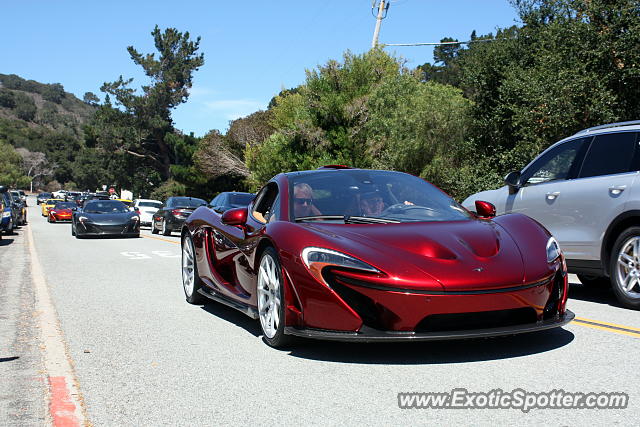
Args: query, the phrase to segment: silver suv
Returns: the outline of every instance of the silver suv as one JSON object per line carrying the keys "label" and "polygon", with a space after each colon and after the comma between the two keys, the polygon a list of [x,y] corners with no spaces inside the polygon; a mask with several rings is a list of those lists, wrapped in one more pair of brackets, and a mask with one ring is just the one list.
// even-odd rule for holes
{"label": "silver suv", "polygon": [[620,303],[631,308],[640,309],[640,175],[640,121],[609,124],[583,130],[553,145],[542,153],[520,172],[510,172],[505,178],[505,186],[496,190],[485,191],[472,195],[462,203],[471,211],[477,199],[495,204],[497,214],[516,212],[526,214],[543,224],[558,240],[566,258],[569,271],[577,274],[582,283],[588,286],[610,283]]}

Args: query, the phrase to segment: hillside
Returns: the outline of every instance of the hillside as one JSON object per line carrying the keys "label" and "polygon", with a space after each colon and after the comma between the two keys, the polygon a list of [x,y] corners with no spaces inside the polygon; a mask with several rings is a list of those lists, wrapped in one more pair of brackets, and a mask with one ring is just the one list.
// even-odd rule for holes
{"label": "hillside", "polygon": [[51,130],[73,135],[80,137],[82,133],[82,125],[88,121],[95,113],[96,107],[93,100],[84,102],[71,93],[65,92],[63,87],[60,83],[48,84],[41,83],[31,80],[26,80],[14,74],[0,74],[0,118],[6,119],[12,122],[18,121],[23,123],[16,123],[19,127],[26,125],[32,128],[42,127]]}

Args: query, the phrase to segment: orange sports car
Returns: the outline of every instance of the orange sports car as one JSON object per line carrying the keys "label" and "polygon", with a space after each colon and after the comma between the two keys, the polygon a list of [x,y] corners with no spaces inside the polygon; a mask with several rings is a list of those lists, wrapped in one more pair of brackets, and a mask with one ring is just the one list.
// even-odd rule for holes
{"label": "orange sports car", "polygon": [[71,221],[72,217],[72,209],[77,207],[76,202],[63,202],[55,203],[54,207],[49,210],[48,218],[48,222],[53,223],[51,222],[66,221]]}

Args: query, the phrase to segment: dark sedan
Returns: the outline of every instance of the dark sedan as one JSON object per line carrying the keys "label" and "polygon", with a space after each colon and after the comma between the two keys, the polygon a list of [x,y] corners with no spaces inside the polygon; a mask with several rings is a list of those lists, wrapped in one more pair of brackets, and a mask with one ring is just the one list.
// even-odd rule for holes
{"label": "dark sedan", "polygon": [[233,192],[222,192],[215,197],[210,203],[210,207],[218,213],[222,213],[227,210],[235,208],[248,206],[255,197],[255,193]]}
{"label": "dark sedan", "polygon": [[48,192],[45,192],[38,194],[36,201],[37,201],[37,205],[39,205],[43,202],[52,198],[52,193]]}
{"label": "dark sedan", "polygon": [[169,197],[158,211],[153,215],[151,227],[151,232],[156,235],[160,230],[164,236],[170,235],[172,231],[181,230],[183,223],[198,206],[206,206],[207,204],[203,199],[188,197]]}
{"label": "dark sedan", "polygon": [[140,226],[139,215],[120,201],[110,200],[91,200],[86,203],[83,209],[77,209],[73,212],[72,219],[72,234],[77,238],[81,238],[85,236],[101,236],[106,235],[128,237],[139,237],[140,233]]}

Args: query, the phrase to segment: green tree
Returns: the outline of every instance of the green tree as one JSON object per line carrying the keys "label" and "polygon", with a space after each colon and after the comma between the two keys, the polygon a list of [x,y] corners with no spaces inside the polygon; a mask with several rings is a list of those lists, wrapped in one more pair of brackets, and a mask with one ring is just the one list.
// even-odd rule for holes
{"label": "green tree", "polygon": [[4,88],[0,88],[0,107],[10,108],[10,109],[15,107],[16,101],[15,102],[15,97],[12,91]]}
{"label": "green tree", "polygon": [[27,121],[32,121],[36,118],[37,108],[35,103],[31,97],[21,92],[17,92],[15,95],[15,105],[14,112],[18,118]]}
{"label": "green tree", "polygon": [[[133,61],[142,67],[151,81],[150,85],[141,87],[143,94],[139,95],[130,86],[133,79],[124,80],[121,75],[117,81],[103,84],[101,91],[114,96],[117,105],[122,107],[122,112],[105,112],[103,120],[112,119],[111,125],[116,127],[131,126],[135,135],[125,138],[109,141],[115,149],[151,163],[165,180],[171,176],[172,151],[167,135],[174,133],[171,116],[171,110],[187,100],[192,83],[192,74],[204,64],[204,55],[198,53],[200,37],[191,42],[189,32],[182,33],[173,28],[168,28],[163,32],[156,26],[152,33],[159,58],[152,54],[142,55],[130,45],[127,49]],[[111,106],[105,101],[106,107]]]}
{"label": "green tree", "polygon": [[29,184],[30,180],[24,173],[22,167],[22,160],[20,156],[11,145],[1,140],[0,141],[0,185],[9,186],[15,188],[27,188]]}
{"label": "green tree", "polygon": [[83,97],[83,102],[90,105],[96,105],[98,104],[100,100],[97,95],[96,95],[92,92],[85,92],[85,93]]}
{"label": "green tree", "polygon": [[65,94],[64,87],[59,83],[55,83],[53,84],[49,84],[45,86],[41,93],[42,97],[47,101],[54,102],[52,103],[60,104],[64,98]]}

